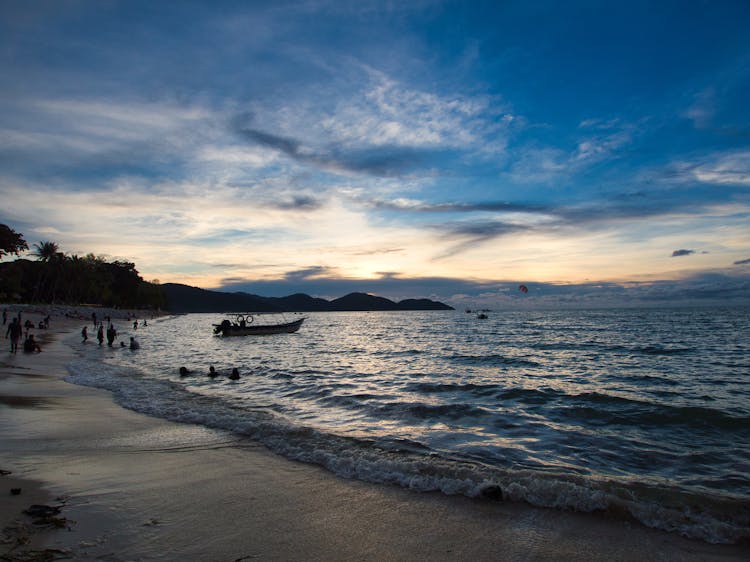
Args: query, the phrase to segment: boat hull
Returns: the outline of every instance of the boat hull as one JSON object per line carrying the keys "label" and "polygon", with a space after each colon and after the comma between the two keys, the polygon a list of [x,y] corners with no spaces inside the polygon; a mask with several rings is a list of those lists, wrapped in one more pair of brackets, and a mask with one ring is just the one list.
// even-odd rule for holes
{"label": "boat hull", "polygon": [[285,333],[293,333],[299,330],[305,318],[302,318],[295,321],[281,324],[261,325],[251,325],[241,326],[234,324],[228,324],[215,325],[214,333],[223,337],[236,336],[259,335],[265,335]]}

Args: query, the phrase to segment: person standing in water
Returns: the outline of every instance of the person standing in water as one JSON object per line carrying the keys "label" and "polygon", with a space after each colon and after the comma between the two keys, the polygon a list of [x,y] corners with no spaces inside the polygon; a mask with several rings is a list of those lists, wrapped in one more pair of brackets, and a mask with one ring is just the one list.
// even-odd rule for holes
{"label": "person standing in water", "polygon": [[107,330],[107,336],[108,346],[112,347],[112,346],[117,334],[116,330],[113,324],[110,324]]}
{"label": "person standing in water", "polygon": [[97,333],[97,337],[100,347],[103,343],[104,337],[104,331],[103,324],[99,322],[99,325]]}
{"label": "person standing in water", "polygon": [[11,347],[10,349],[11,353],[17,353],[18,347],[18,342],[21,336],[22,332],[22,327],[19,320],[14,317],[6,332],[6,339],[10,338]]}

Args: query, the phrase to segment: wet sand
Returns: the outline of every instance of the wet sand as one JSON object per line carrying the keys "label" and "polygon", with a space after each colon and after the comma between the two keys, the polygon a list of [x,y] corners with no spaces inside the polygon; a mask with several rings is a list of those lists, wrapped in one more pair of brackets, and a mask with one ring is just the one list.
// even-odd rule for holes
{"label": "wet sand", "polygon": [[[643,527],[637,523],[594,514],[567,513],[524,505],[417,493],[398,488],[340,479],[315,466],[288,461],[245,438],[188,424],[177,424],[135,413],[117,406],[106,391],[64,383],[65,365],[79,353],[60,341],[65,334],[80,332],[83,322],[53,317],[51,328],[44,334],[42,354],[9,354],[6,347],[0,353],[0,469],[13,472],[0,478],[0,518],[6,539],[0,546],[0,556],[21,558],[24,552],[54,549],[51,555],[81,560],[477,560],[748,560],[750,552],[748,545],[712,545]],[[62,527],[35,527],[22,511],[34,502],[61,506]],[[25,531],[31,543],[13,547]],[[10,488],[23,488],[20,495],[10,495]]]}

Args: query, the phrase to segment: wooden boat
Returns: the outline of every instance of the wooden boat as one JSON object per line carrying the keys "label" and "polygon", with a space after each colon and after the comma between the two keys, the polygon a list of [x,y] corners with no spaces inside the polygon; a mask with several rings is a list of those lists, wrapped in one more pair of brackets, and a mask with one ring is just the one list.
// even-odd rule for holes
{"label": "wooden boat", "polygon": [[226,336],[266,335],[284,333],[293,333],[299,330],[303,322],[307,318],[303,317],[291,322],[284,322],[267,324],[255,323],[255,315],[249,314],[247,315],[238,315],[235,322],[226,319],[220,324],[214,324],[214,335]]}

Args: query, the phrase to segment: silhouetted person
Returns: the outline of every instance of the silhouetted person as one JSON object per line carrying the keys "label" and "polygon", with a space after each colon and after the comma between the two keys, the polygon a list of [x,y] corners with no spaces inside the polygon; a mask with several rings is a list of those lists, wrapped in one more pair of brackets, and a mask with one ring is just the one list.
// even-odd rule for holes
{"label": "silhouetted person", "polygon": [[104,339],[104,330],[102,322],[101,324],[100,322],[97,333],[97,337],[100,347],[103,343]]}
{"label": "silhouetted person", "polygon": [[81,334],[83,343],[85,343],[88,339],[88,333],[87,328],[85,325],[82,329]]}
{"label": "silhouetted person", "polygon": [[131,336],[130,339],[130,346],[129,346],[131,350],[136,350],[140,348],[140,344],[137,342],[133,336]]}
{"label": "silhouetted person", "polygon": [[235,366],[232,371],[228,378],[231,380],[238,380],[240,377],[240,375],[238,370]]}
{"label": "silhouetted person", "polygon": [[39,345],[35,340],[33,334],[29,334],[24,343],[24,352],[29,353],[37,352],[41,352],[41,349]]}
{"label": "silhouetted person", "polygon": [[108,346],[112,347],[112,346],[117,334],[116,330],[112,324],[110,324],[107,330],[107,336]]}
{"label": "silhouetted person", "polygon": [[215,378],[220,374],[215,370],[214,366],[210,366],[208,376],[213,379],[214,378]]}
{"label": "silhouetted person", "polygon": [[191,373],[190,372],[186,367],[182,366],[179,370],[179,373],[181,377],[187,376]]}
{"label": "silhouetted person", "polygon": [[17,353],[18,347],[18,342],[22,334],[22,328],[20,322],[17,318],[13,318],[11,322],[6,331],[6,339],[10,338],[11,347],[10,350],[13,353]]}

